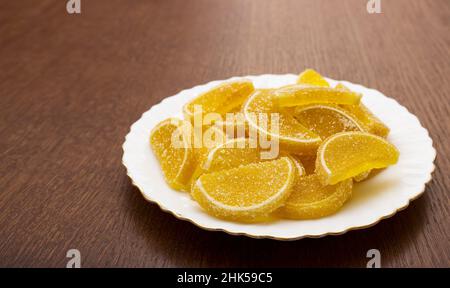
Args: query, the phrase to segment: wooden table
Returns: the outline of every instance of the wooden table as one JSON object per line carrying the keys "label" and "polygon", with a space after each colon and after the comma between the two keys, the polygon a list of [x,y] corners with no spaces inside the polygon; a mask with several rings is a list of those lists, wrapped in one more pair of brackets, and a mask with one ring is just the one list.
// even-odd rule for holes
{"label": "wooden table", "polygon": [[[381,251],[381,264],[385,267],[450,266],[449,136],[450,126],[449,92],[450,58],[450,2],[446,0],[382,0],[382,14],[368,14],[365,0],[220,1],[194,0],[163,1],[81,0],[82,14],[68,15],[65,1],[1,1],[0,9],[0,266],[65,267],[67,249],[79,249],[83,267],[113,266],[140,267],[273,267],[343,266],[366,267],[366,251],[374,247]],[[290,242],[280,242],[231,236],[220,232],[207,232],[163,212],[155,205],[147,203],[129,180],[121,163],[122,144],[131,124],[146,110],[166,97],[191,86],[237,75],[273,73],[295,73],[311,67],[334,79],[344,79],[378,89],[397,100],[418,117],[431,134],[438,153],[433,180],[428,185],[425,194],[407,209],[369,229],[350,232],[344,235]]]}

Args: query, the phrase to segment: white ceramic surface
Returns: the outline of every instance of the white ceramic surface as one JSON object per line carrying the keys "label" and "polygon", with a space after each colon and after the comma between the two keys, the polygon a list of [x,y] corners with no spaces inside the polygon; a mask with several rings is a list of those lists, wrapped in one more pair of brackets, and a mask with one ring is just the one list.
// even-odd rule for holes
{"label": "white ceramic surface", "polygon": [[[400,151],[400,157],[397,164],[388,168],[365,182],[355,184],[353,197],[338,213],[321,219],[300,221],[288,220],[280,220],[269,223],[248,224],[236,223],[218,219],[207,214],[185,193],[173,190],[165,183],[162,173],[149,145],[149,135],[152,128],[161,121],[169,117],[182,117],[181,110],[183,105],[192,98],[224,81],[229,81],[242,77],[234,77],[226,80],[214,81],[185,90],[165,99],[143,114],[141,118],[133,124],[123,146],[123,163],[126,167],[129,176],[147,200],[158,204],[162,210],[169,212],[179,219],[186,220],[204,229],[222,231],[236,235],[243,235],[256,238],[268,238],[280,240],[293,240],[310,237],[341,234],[353,229],[369,227],[407,207],[410,201],[420,196],[425,190],[425,184],[431,180],[436,152],[432,145],[432,141],[426,129],[422,127],[417,117],[411,113],[392,98],[387,97],[378,91],[344,81],[340,81],[349,88],[364,95],[362,101],[384,122],[391,128],[388,138]],[[295,83],[297,76],[293,74],[279,75],[265,75],[243,77],[252,80],[256,88],[270,88]],[[327,79],[333,86],[338,82],[334,80]]]}

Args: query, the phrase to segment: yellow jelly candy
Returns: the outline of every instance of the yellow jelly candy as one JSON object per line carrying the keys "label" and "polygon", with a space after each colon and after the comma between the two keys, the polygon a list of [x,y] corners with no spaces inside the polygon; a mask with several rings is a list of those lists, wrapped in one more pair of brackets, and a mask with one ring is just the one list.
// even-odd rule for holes
{"label": "yellow jelly candy", "polygon": [[232,138],[230,139],[237,138],[243,138],[248,137],[248,124],[245,119],[244,114],[240,112],[234,113],[227,113],[225,119],[216,121],[214,123],[215,126],[219,127],[226,133],[227,137]]}
{"label": "yellow jelly candy", "polygon": [[[295,111],[296,117],[302,124],[319,135],[324,139],[336,133],[346,131],[365,131],[370,130],[358,120],[350,111],[333,104],[314,104],[310,105],[297,107]],[[297,83],[318,86],[329,87],[329,83],[317,72],[311,69],[308,69],[301,73],[297,82]],[[314,173],[316,155],[312,156],[306,156],[306,159],[303,159],[305,164],[305,168],[308,174]],[[358,175],[353,178],[356,182],[360,182],[368,178],[370,171],[366,171]],[[365,107],[360,101],[360,105],[354,105],[356,109],[364,111]],[[339,83],[336,88],[349,91],[351,91],[343,85]],[[357,108],[361,105],[361,110]],[[372,116],[368,110],[369,116]],[[346,105],[340,105],[345,107]]]}
{"label": "yellow jelly candy", "polygon": [[308,85],[296,85],[288,87],[282,88],[275,90],[274,92],[276,104],[282,107],[290,107],[311,104],[327,103],[336,104],[359,104],[361,96],[361,94],[345,90],[333,88]]}
{"label": "yellow jelly candy", "polygon": [[398,162],[399,151],[384,138],[390,130],[360,102],[362,95],[351,91],[340,83],[334,88],[316,71],[309,68],[299,75],[296,83],[275,89],[255,89],[251,81],[244,79],[224,83],[200,95],[183,106],[184,120],[169,118],[160,123],[151,131],[150,144],[154,154],[159,162],[165,179],[169,186],[177,190],[190,191],[192,196],[207,213],[223,219],[246,222],[268,221],[275,215],[291,219],[313,219],[327,216],[337,212],[351,196],[353,183],[367,179],[372,170],[383,168]]}
{"label": "yellow jelly candy", "polygon": [[226,134],[219,127],[213,126],[202,126],[199,131],[194,128],[194,131],[192,141],[192,145],[196,159],[196,163],[199,164],[203,162],[209,150],[215,147],[224,143],[229,140]]}
{"label": "yellow jelly candy", "polygon": [[329,83],[322,77],[319,73],[312,69],[307,69],[299,75],[297,82],[299,84],[304,84],[317,86],[326,87],[330,87]]}
{"label": "yellow jelly candy", "polygon": [[[386,137],[389,133],[389,128],[369,110],[361,101],[358,105],[341,105],[341,107],[351,113],[356,118],[366,127],[369,132],[382,137]],[[342,84],[339,84],[335,87],[338,89],[350,91],[349,89]]]}
{"label": "yellow jelly candy", "polygon": [[357,175],[354,177],[353,176],[354,181],[359,182],[361,182],[365,180],[369,177],[371,170],[363,172],[361,174]]}
{"label": "yellow jelly candy", "polygon": [[316,166],[315,170],[323,184],[332,185],[344,180],[358,175],[369,170],[377,168],[384,168],[390,165],[394,164],[398,161],[399,153],[396,147],[383,138],[375,135],[363,132],[341,132],[326,139],[320,146],[317,152]]}
{"label": "yellow jelly candy", "polygon": [[224,83],[202,94],[184,105],[183,109],[183,113],[186,119],[192,122],[194,117],[195,110],[195,106],[201,107],[203,114],[210,113],[216,113],[223,114],[240,106],[243,102],[254,90],[254,86],[250,80],[243,79]]}
{"label": "yellow jelly candy", "polygon": [[[300,106],[295,109],[295,118],[306,127],[317,134],[323,139],[339,132],[350,131],[365,131],[369,130],[350,110],[360,110],[361,112],[368,111],[362,114],[370,118],[374,117],[374,123],[379,122],[377,118],[371,114],[360,101],[360,105],[341,105],[342,107],[349,106],[355,106],[355,108],[345,109],[333,104],[313,104],[304,106]],[[308,69],[301,73],[297,82],[298,84],[302,84],[326,87],[330,87],[328,82],[317,72],[311,69]],[[306,169],[309,174],[313,173],[315,164],[315,156],[306,159]],[[354,177],[355,182],[360,182],[368,178],[370,171],[366,171]],[[342,84],[338,84],[335,88],[351,91]],[[372,129],[372,133],[375,131]]]}
{"label": "yellow jelly candy", "polygon": [[[304,170],[304,174],[302,175],[308,175],[313,174],[315,173],[316,155],[291,155],[292,157],[301,163]],[[353,181],[360,182],[367,179],[370,174],[371,171],[366,171],[354,177],[353,176]]]}
{"label": "yellow jelly candy", "polygon": [[[337,105],[327,104],[314,104],[310,105],[297,107],[295,111],[295,118],[303,125],[320,136],[323,140],[334,134],[347,131],[365,131],[368,129],[358,121],[351,113]],[[366,171],[354,177],[355,182],[360,182],[366,179],[371,171]]]}
{"label": "yellow jelly candy", "polygon": [[150,142],[154,154],[159,162],[166,181],[172,189],[187,191],[188,189],[188,184],[195,166],[195,155],[193,150],[191,147],[191,139],[192,127],[190,123],[176,118],[171,118],[165,120],[160,123],[151,131]]}
{"label": "yellow jelly candy", "polygon": [[193,185],[191,195],[208,213],[217,217],[231,220],[247,222],[258,221],[259,218],[272,212],[281,206],[289,196],[296,176],[296,170],[295,165],[288,157],[283,157],[277,160],[255,163],[235,168],[202,175]]}
{"label": "yellow jelly candy", "polygon": [[[247,100],[243,106],[243,112],[246,120],[249,126],[249,135],[253,131],[265,136],[269,139],[276,139],[282,149],[291,152],[309,154],[314,153],[321,141],[321,138],[301,125],[291,114],[281,109],[277,108],[273,100],[272,90],[256,90]],[[271,112],[278,118],[278,127],[273,125]],[[267,120],[266,125],[261,125],[265,122],[260,119]],[[278,128],[276,132],[274,128]]]}
{"label": "yellow jelly candy", "polygon": [[229,140],[218,146],[210,150],[201,164],[200,169],[196,174],[200,173],[201,174],[224,170],[236,167],[243,165],[261,161],[260,152],[259,148],[252,144],[251,139],[241,138]]}
{"label": "yellow jelly candy", "polygon": [[[231,139],[215,147],[209,151],[194,173],[194,179],[196,179],[203,174],[229,169],[257,162],[266,161],[268,160],[261,157],[261,150],[251,139],[245,138],[239,138],[235,139]],[[305,173],[304,168],[300,160],[295,158],[290,155],[282,155],[282,157],[288,157],[294,163],[299,175],[304,175]]]}
{"label": "yellow jelly candy", "polygon": [[276,213],[284,218],[295,219],[312,219],[324,217],[336,213],[351,196],[352,194],[352,180],[350,179],[345,180],[334,185],[323,185],[319,180],[316,174],[298,178],[293,186],[291,194],[285,203]]}
{"label": "yellow jelly candy", "polygon": [[351,114],[337,105],[327,104],[311,104],[313,105],[300,106],[295,108],[294,116],[301,124],[318,135],[323,139],[340,132],[349,131],[365,131],[364,126]]}

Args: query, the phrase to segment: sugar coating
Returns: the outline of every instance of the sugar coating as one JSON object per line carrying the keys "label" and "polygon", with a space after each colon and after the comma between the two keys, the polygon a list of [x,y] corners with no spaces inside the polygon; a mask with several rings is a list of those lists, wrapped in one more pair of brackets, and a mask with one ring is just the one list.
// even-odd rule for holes
{"label": "sugar coating", "polygon": [[319,73],[312,69],[307,69],[299,75],[297,82],[299,84],[305,84],[317,86],[326,87],[330,87],[329,83],[322,77]]}
{"label": "sugar coating", "polygon": [[352,195],[352,180],[350,179],[345,180],[335,185],[323,185],[320,181],[316,174],[298,178],[293,187],[293,191],[287,200],[284,206],[278,211],[284,218],[299,219],[311,219],[324,217],[336,213]]}
{"label": "sugar coating", "polygon": [[362,95],[348,90],[337,89],[333,88],[299,84],[276,90],[274,93],[276,102],[280,107],[291,107],[310,104],[319,103],[350,104],[359,104]]}
{"label": "sugar coating", "polygon": [[194,199],[207,211],[216,217],[228,219],[236,221],[252,221],[270,213],[280,207],[290,195],[295,179],[297,170],[291,160],[285,156],[277,160],[255,163],[226,170],[203,175],[198,179],[193,187],[191,194]]}
{"label": "sugar coating", "polygon": [[[274,100],[274,89],[265,89],[263,90],[256,90],[247,100],[243,105],[243,111],[250,128],[250,132],[255,131],[257,133],[267,134],[271,137],[277,137],[283,150],[299,153],[309,153],[316,150],[321,140],[319,136],[306,128],[298,122],[288,110],[278,107]],[[257,117],[268,114],[259,114],[261,113],[277,113],[278,117],[278,125],[279,129],[278,133],[274,134],[269,132],[267,128],[272,127],[272,118],[268,116],[266,117],[267,123],[264,127],[258,126],[259,123]]]}
{"label": "sugar coating", "polygon": [[182,148],[175,148],[172,144],[172,135],[175,133],[180,132],[179,137],[180,135],[181,140],[187,142],[191,135],[184,134],[184,130],[178,129],[184,125],[191,125],[187,122],[176,118],[172,118],[163,121],[160,123],[152,130],[150,138],[150,143],[154,154],[158,160],[162,171],[166,181],[172,188],[179,190],[188,190],[187,185],[195,166],[195,158],[194,151],[188,147]]}
{"label": "sugar coating", "polygon": [[214,112],[222,114],[227,112],[241,105],[244,100],[248,97],[248,95],[254,91],[254,87],[252,82],[245,79],[224,83],[200,95],[196,98],[186,104],[182,109],[186,119],[192,121],[194,114],[194,105],[200,105],[204,113],[210,113]]}
{"label": "sugar coating", "polygon": [[330,137],[322,143],[318,150],[318,155],[316,161],[316,168],[315,173],[317,173],[324,184],[334,184],[346,179],[354,177],[362,173],[372,169],[383,168],[394,164],[398,161],[399,153],[396,147],[383,138],[366,132],[341,132]]}
{"label": "sugar coating", "polygon": [[[251,81],[245,79],[223,83],[201,94],[182,108],[186,120],[174,118],[167,119],[158,124],[151,132],[150,143],[166,181],[173,189],[191,192],[192,197],[211,215],[233,221],[253,222],[266,220],[271,215],[293,219],[313,219],[327,216],[337,212],[351,196],[353,181],[364,181],[372,169],[383,168],[396,163],[400,152],[385,139],[390,129],[360,102],[361,95],[339,84],[334,88],[316,71],[309,68],[299,75],[296,84],[283,86],[277,89],[255,89]],[[262,135],[279,140],[280,154],[276,160],[262,161],[260,148],[253,146],[256,138]],[[213,112],[224,118],[207,125],[203,124],[199,130],[192,129],[193,105],[201,105],[204,113]],[[186,147],[174,147],[171,142],[173,134],[182,126],[191,126],[177,134],[181,141],[186,143]],[[269,129],[272,125],[271,112],[278,115],[279,130],[275,132]],[[212,147],[193,147],[193,142],[206,140],[200,137],[207,137]],[[225,118],[230,111],[244,117]],[[235,135],[238,127],[242,135]],[[226,146],[227,143],[244,145]],[[260,122],[262,115],[267,122]]]}
{"label": "sugar coating", "polygon": [[334,134],[347,131],[365,131],[366,129],[361,123],[345,110],[336,105],[328,104],[322,104],[318,105],[314,104],[312,105],[300,106],[295,109],[294,117],[303,125],[310,130],[317,134],[323,139],[325,139]]}

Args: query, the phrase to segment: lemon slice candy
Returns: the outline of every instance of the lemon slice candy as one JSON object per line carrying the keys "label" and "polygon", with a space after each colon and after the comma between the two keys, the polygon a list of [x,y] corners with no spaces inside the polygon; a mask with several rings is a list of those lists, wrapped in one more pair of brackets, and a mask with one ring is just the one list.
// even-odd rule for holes
{"label": "lemon slice candy", "polygon": [[326,87],[330,87],[329,83],[316,71],[312,69],[307,69],[301,73],[298,78],[297,83],[300,84],[307,84],[317,86]]}
{"label": "lemon slice candy", "polygon": [[237,138],[244,138],[248,136],[248,124],[245,120],[244,114],[241,112],[232,113],[227,113],[224,120],[218,120],[214,122],[214,125],[221,128],[227,135],[230,139]]}
{"label": "lemon slice candy", "polygon": [[[382,137],[386,137],[389,133],[390,129],[379,119],[361,102],[357,105],[341,105],[342,108],[346,110],[350,113],[362,123],[366,126],[369,132]],[[335,87],[338,89],[350,91],[347,87],[340,83]]]}
{"label": "lemon slice candy", "polygon": [[309,105],[296,107],[294,117],[304,126],[318,135],[323,139],[340,132],[349,131],[366,131],[365,127],[350,113],[337,105],[329,104],[313,104]]}
{"label": "lemon slice candy", "polygon": [[[310,154],[315,152],[321,141],[320,137],[306,128],[297,121],[291,114],[277,108],[273,100],[272,90],[265,89],[267,90],[257,90],[249,96],[247,100],[243,105],[243,113],[249,127],[249,135],[253,130],[271,139],[273,138],[278,140],[281,148],[286,151],[304,154]],[[267,115],[267,119],[271,120],[270,113],[277,113],[279,124],[279,131],[275,132],[268,128],[273,126],[271,122],[264,126],[256,120],[262,114]]]}
{"label": "lemon slice candy", "polygon": [[[340,106],[332,104],[315,104],[297,107],[295,110],[295,115],[296,119],[309,129],[320,135],[324,139],[339,132],[350,131],[364,131],[373,133],[380,136],[386,136],[390,130],[377,118],[360,102],[359,105],[342,105]],[[329,83],[317,72],[311,69],[308,69],[299,75],[298,84],[304,84],[317,86],[330,87]],[[355,182],[360,182],[368,178],[370,171],[366,171],[354,177]],[[350,91],[348,88],[339,83],[336,87],[338,89]],[[307,167],[314,169],[315,157],[313,162],[309,161]]]}
{"label": "lemon slice candy", "polygon": [[362,96],[361,94],[345,90],[326,87],[307,85],[294,85],[292,86],[278,89],[274,92],[276,103],[281,107],[290,107],[311,104],[325,103],[344,104],[358,104]]}
{"label": "lemon slice candy", "polygon": [[255,163],[227,170],[202,175],[193,186],[191,194],[194,199],[209,213],[217,217],[237,221],[250,222],[264,216],[280,207],[290,195],[292,186],[294,184],[296,169],[290,158],[283,157],[277,160]]}
{"label": "lemon slice candy", "polygon": [[367,179],[369,176],[372,170],[367,171],[360,173],[362,174],[357,175],[352,179],[356,182],[361,182]]}
{"label": "lemon slice candy", "polygon": [[[159,123],[152,131],[150,137],[150,144],[155,155],[159,162],[166,181],[172,189],[186,191],[193,171],[195,167],[196,159],[194,151],[191,147],[192,127],[190,123],[176,118],[170,118]],[[174,142],[175,137],[178,142]]]}
{"label": "lemon slice candy", "polygon": [[183,112],[186,120],[193,122],[195,110],[195,106],[198,105],[202,108],[202,113],[216,113],[223,114],[230,111],[239,106],[243,103],[250,93],[254,92],[254,87],[251,81],[246,79],[238,80],[224,83],[202,94],[184,105]]}
{"label": "lemon slice candy", "polygon": [[[267,159],[262,159],[260,152],[260,148],[250,139],[246,138],[238,138],[236,139],[231,139],[224,143],[210,150],[206,155],[204,159],[194,173],[194,177],[195,179],[204,174],[225,170],[257,162],[267,161]],[[297,159],[290,155],[281,155],[281,157],[288,157],[294,163],[297,170],[297,175],[304,175],[305,171],[303,166],[299,159]]]}
{"label": "lemon slice candy", "polygon": [[[201,143],[200,148],[195,148],[195,144],[193,149],[195,154],[197,167],[196,171],[199,170],[199,167],[204,160],[211,149],[220,145],[228,141],[227,135],[219,128],[213,125],[211,126],[202,126],[201,136],[200,134],[193,132],[194,136],[193,140],[195,143],[195,139]],[[196,173],[193,173],[193,177],[195,178]]]}
{"label": "lemon slice candy", "polygon": [[243,165],[257,162],[261,161],[259,149],[248,139],[244,138],[239,138],[235,139],[232,139],[210,150],[206,156],[201,166],[202,173],[210,173],[216,171],[224,170],[236,167]]}
{"label": "lemon slice candy", "polygon": [[359,175],[364,172],[377,168],[384,168],[390,165],[394,164],[398,161],[399,153],[396,147],[383,138],[375,135],[363,132],[341,132],[330,137],[322,143],[317,152],[316,166],[315,170],[323,184],[335,184],[346,179]]}
{"label": "lemon slice candy", "polygon": [[[358,119],[360,123],[367,127],[368,132],[375,134],[382,137],[386,137],[389,132],[389,128],[370,111],[361,101],[358,105],[346,105],[344,104],[340,106],[346,110],[350,113],[354,115],[354,117]],[[311,69],[307,69],[299,75],[297,82],[299,84],[303,84],[316,86],[329,87],[329,83],[317,72]],[[341,90],[352,91],[340,83],[334,88]]]}
{"label": "lemon slice candy", "polygon": [[324,217],[336,213],[352,195],[352,180],[348,179],[335,185],[323,185],[319,180],[316,174],[298,178],[293,187],[291,193],[284,206],[279,209],[277,213],[284,218],[295,219],[312,219]]}

